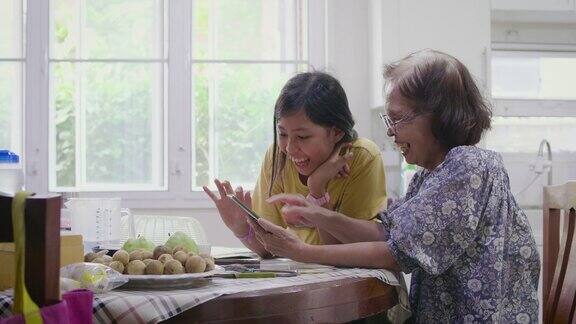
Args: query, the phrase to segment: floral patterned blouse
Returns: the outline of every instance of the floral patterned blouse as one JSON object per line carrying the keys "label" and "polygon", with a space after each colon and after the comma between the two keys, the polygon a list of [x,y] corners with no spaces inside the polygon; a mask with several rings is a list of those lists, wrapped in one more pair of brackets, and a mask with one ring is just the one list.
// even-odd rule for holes
{"label": "floral patterned blouse", "polygon": [[380,215],[385,229],[385,239],[403,272],[412,273],[410,299],[413,314],[412,321],[419,323],[532,323],[538,321],[538,303],[537,292],[540,269],[539,257],[531,228],[524,213],[517,204],[510,190],[509,180],[501,158],[497,153],[470,146],[460,146],[449,151],[444,161],[432,171],[421,170],[413,178],[405,196]]}

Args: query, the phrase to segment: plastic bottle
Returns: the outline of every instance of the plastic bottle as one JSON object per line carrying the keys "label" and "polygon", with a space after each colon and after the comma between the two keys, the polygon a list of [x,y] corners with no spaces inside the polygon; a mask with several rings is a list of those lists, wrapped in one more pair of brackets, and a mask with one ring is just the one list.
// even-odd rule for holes
{"label": "plastic bottle", "polygon": [[23,186],[23,173],[21,163],[18,155],[8,150],[0,150],[0,192],[7,194],[12,195],[21,190]]}

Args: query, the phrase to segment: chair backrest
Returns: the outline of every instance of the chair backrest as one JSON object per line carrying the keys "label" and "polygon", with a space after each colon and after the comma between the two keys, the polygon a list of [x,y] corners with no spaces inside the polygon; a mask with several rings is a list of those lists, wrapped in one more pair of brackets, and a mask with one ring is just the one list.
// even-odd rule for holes
{"label": "chair backrest", "polygon": [[[153,242],[158,245],[164,244],[171,234],[180,231],[185,233],[195,240],[199,244],[208,244],[203,226],[195,218],[187,216],[157,215],[134,214],[133,218],[136,236],[142,235]],[[128,239],[129,233],[129,220],[126,216],[121,223],[121,241],[123,242]]]}
{"label": "chair backrest", "polygon": [[[544,245],[543,268],[543,322],[548,323],[571,323],[576,321],[575,313],[576,305],[576,241],[575,237],[576,231],[576,181],[572,181],[562,185],[544,187]],[[563,213],[564,220],[562,236],[560,241],[560,220]]]}
{"label": "chair backrest", "polygon": [[[60,298],[59,281],[60,255],[60,219],[61,197],[57,195],[31,196],[26,200],[25,219],[25,283],[30,296],[38,306],[46,306],[58,303]],[[13,242],[12,207],[13,198],[0,195],[0,242]]]}

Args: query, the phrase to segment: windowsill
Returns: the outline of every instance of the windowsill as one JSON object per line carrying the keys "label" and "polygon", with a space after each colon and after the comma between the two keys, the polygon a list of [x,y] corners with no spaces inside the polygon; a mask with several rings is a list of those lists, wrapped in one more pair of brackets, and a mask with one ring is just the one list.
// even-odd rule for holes
{"label": "windowsill", "polygon": [[122,207],[141,209],[215,209],[214,202],[203,192],[188,192],[186,193],[162,192],[154,192],[79,192],[76,197],[95,198],[101,198],[118,197],[122,199]]}

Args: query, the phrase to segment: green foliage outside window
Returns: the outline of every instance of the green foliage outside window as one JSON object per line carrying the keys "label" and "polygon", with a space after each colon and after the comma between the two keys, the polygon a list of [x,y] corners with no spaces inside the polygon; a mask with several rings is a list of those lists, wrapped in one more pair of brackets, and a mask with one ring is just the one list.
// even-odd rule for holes
{"label": "green foliage outside window", "polygon": [[[77,171],[82,162],[86,171],[86,182],[90,184],[154,184],[153,171],[153,154],[164,154],[155,150],[152,129],[161,129],[163,123],[159,119],[163,105],[163,63],[137,62],[51,62],[53,116],[56,138],[56,185],[61,188],[78,186]],[[256,180],[264,153],[272,141],[273,127],[272,113],[276,98],[285,81],[299,70],[304,70],[307,66],[290,63],[238,63],[233,64],[201,62],[192,64],[192,132],[180,136],[192,136],[193,154],[195,165],[191,166],[193,187],[211,183],[211,176],[228,179],[235,184],[251,184]],[[83,59],[154,59],[163,57],[160,22],[155,15],[159,2],[126,0],[85,1],[83,28],[79,29],[77,20],[78,0],[54,0],[54,22],[52,58],[77,59],[81,50]],[[275,30],[270,32],[265,20],[278,13],[278,2],[254,1],[220,1],[214,3],[199,0],[194,2],[193,20],[194,24],[192,44],[194,59],[280,59],[277,49],[279,40],[268,37],[279,33]],[[226,21],[216,37],[210,33],[210,24],[215,10],[220,21]]]}
{"label": "green foliage outside window", "polygon": [[0,149],[7,149],[11,147],[11,120],[13,105],[12,106],[14,92],[11,83],[13,79],[12,69],[10,68],[11,63],[0,63]]}

